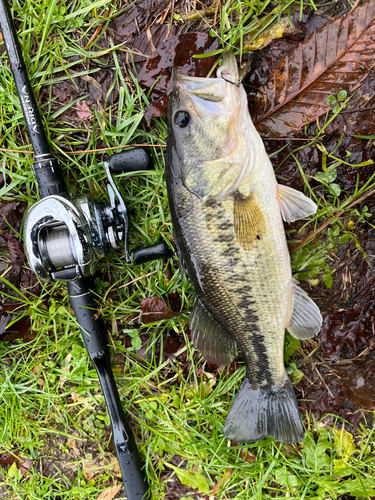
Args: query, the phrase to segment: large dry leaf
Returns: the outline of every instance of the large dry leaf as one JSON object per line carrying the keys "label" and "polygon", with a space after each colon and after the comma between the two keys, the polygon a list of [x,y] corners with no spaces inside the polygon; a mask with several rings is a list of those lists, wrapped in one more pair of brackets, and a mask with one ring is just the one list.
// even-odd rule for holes
{"label": "large dry leaf", "polygon": [[303,126],[316,120],[316,118],[326,113],[330,108],[326,103],[327,96],[331,94],[336,95],[341,90],[346,90],[349,95],[357,90],[375,63],[375,24],[373,20],[375,13],[375,0],[371,0],[353,10],[347,17],[340,17],[313,33],[289,55],[285,57],[279,65],[271,74],[267,82],[258,92],[252,111],[253,120],[258,130],[263,136],[276,137],[299,131]]}

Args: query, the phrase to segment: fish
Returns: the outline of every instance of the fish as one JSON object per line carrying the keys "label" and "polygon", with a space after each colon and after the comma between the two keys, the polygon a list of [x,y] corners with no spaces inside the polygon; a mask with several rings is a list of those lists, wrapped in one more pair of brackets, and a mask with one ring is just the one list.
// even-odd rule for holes
{"label": "fish", "polygon": [[166,165],[166,181],[175,242],[180,263],[195,288],[195,303],[189,322],[194,346],[207,359],[219,365],[231,364],[240,350],[245,361],[246,375],[228,413],[223,430],[225,438],[241,443],[253,443],[269,435],[279,442],[297,443],[303,440],[304,434],[294,390],[285,370],[283,357],[285,329],[297,339],[309,339],[319,332],[322,322],[319,308],[293,278],[283,223],[314,215],[317,208],[314,202],[299,191],[277,183],[273,169],[262,140],[251,121],[245,90],[240,82],[235,55],[226,51],[215,77],[205,78],[186,76],[177,71],[173,77],[173,90],[169,98]]}

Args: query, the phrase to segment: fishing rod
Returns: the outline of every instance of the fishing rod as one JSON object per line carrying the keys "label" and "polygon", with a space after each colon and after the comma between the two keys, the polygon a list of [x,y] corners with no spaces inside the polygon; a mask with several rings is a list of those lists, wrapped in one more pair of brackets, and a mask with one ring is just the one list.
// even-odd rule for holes
{"label": "fishing rod", "polygon": [[23,222],[23,232],[26,254],[31,268],[41,280],[60,281],[67,284],[70,302],[76,317],[88,355],[95,367],[104,395],[112,425],[113,439],[128,500],[140,500],[148,498],[148,489],[142,463],[133,433],[126,420],[111,367],[105,324],[97,316],[98,308],[94,291],[94,276],[98,262],[110,248],[117,248],[122,245],[128,263],[138,264],[151,260],[170,257],[172,253],[165,242],[129,252],[128,243],[128,219],[126,206],[111,175],[152,169],[152,160],[146,149],[134,149],[115,154],[104,165],[109,183],[107,186],[110,204],[106,206],[88,197],[70,197],[57,158],[52,154],[29,79],[7,1],[0,0],[0,26],[34,154],[33,170],[37,181],[40,200],[30,207],[25,214]]}

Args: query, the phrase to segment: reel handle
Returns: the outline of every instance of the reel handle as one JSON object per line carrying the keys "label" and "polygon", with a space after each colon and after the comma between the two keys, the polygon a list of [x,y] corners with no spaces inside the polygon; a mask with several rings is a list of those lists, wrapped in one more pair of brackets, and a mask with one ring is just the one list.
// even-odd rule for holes
{"label": "reel handle", "polygon": [[130,254],[134,265],[138,265],[150,261],[160,259],[167,259],[172,257],[173,253],[165,242],[161,242],[147,247],[141,248],[137,248],[132,250]]}
{"label": "reel handle", "polygon": [[151,156],[148,151],[144,148],[133,148],[125,151],[121,153],[117,153],[111,156],[109,160],[109,169],[113,174],[128,173],[132,172],[141,171],[153,170],[153,165]]}

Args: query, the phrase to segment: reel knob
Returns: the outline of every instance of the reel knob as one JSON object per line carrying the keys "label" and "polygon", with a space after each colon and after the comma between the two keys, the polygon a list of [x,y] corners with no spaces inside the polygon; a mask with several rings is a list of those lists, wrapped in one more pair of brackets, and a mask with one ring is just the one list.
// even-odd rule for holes
{"label": "reel knob", "polygon": [[153,169],[153,165],[151,156],[147,150],[143,148],[136,148],[134,149],[127,150],[121,153],[117,153],[111,156],[109,160],[109,167],[110,171],[114,174],[127,173],[139,171],[145,171]]}

